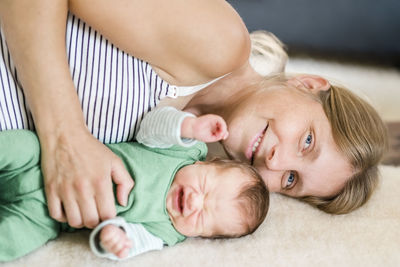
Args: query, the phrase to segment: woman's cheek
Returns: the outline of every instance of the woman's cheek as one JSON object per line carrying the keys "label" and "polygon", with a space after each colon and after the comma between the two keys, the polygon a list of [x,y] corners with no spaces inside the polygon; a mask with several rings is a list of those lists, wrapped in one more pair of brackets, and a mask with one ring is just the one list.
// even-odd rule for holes
{"label": "woman's cheek", "polygon": [[242,150],[243,137],[242,132],[237,131],[235,132],[230,132],[228,138],[222,142],[222,144],[229,156],[235,159],[240,160],[246,160],[240,156],[243,154]]}

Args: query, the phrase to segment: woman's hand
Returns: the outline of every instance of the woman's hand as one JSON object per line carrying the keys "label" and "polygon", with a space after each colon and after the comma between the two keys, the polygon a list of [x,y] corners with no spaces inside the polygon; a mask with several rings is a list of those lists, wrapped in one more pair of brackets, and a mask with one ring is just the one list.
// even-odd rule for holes
{"label": "woman's hand", "polygon": [[114,225],[106,225],[101,231],[100,235],[100,239],[101,245],[107,252],[112,253],[118,257],[123,258],[127,257],[132,246],[132,242],[127,236],[125,232],[120,228]]}
{"label": "woman's hand", "polygon": [[122,205],[126,205],[129,194],[134,184],[132,179],[119,158],[104,145],[97,140],[88,131],[75,134],[64,135],[59,137],[52,142],[45,141],[42,145],[42,168],[45,179],[45,186],[50,216],[55,219],[63,222],[68,221],[69,225],[76,228],[83,227],[93,228],[101,221],[114,217],[116,213],[112,181],[116,184],[117,201]]}
{"label": "woman's hand", "polygon": [[133,185],[133,182],[120,160],[108,149],[91,136],[86,127],[78,98],[71,76],[66,55],[65,38],[66,21],[68,9],[68,0],[39,0],[35,1],[25,0],[11,1],[0,1],[0,14],[2,25],[11,54],[18,71],[19,77],[24,89],[24,93],[30,107],[41,146],[42,152],[42,164],[46,191],[50,214],[54,219],[61,221],[67,220],[72,227],[94,227],[98,222],[114,216],[115,212],[112,181],[117,184],[117,198],[120,204],[126,203],[127,196]]}

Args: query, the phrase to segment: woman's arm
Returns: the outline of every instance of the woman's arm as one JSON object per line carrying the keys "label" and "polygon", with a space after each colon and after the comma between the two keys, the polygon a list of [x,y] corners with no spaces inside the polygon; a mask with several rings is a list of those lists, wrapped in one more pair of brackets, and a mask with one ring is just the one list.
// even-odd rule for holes
{"label": "woman's arm", "polygon": [[248,32],[242,20],[232,7],[224,0],[121,0],[117,1],[101,0],[69,0],[70,10],[104,35],[113,43],[128,53],[144,60],[155,66],[159,74],[170,83],[178,85],[187,85],[200,84],[230,72],[242,66],[248,59],[250,51],[250,41]]}
{"label": "woman's arm", "polygon": [[7,42],[32,113],[42,149],[42,168],[45,179],[46,191],[50,215],[60,221],[68,220],[70,225],[76,227],[84,226],[93,227],[101,220],[115,216],[115,209],[111,178],[120,185],[117,193],[119,202],[124,204],[133,185],[132,180],[120,161],[116,156],[90,134],[85,124],[77,95],[70,74],[65,51],[65,36],[67,9],[67,2],[63,0],[1,0],[0,5],[0,15]]}

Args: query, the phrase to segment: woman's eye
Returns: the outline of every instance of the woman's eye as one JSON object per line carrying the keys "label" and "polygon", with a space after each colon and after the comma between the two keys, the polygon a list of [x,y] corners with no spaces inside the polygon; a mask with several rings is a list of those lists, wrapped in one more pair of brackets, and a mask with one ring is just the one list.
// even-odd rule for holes
{"label": "woman's eye", "polygon": [[295,173],[292,171],[291,171],[288,177],[286,182],[285,189],[288,189],[294,186],[295,178]]}
{"label": "woman's eye", "polygon": [[304,150],[308,149],[308,147],[312,144],[313,138],[312,134],[311,133],[309,134],[308,135],[305,141]]}

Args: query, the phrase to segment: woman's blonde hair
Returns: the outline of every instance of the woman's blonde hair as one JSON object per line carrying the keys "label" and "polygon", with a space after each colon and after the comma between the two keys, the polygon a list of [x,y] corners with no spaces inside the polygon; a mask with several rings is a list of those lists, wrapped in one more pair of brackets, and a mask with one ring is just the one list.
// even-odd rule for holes
{"label": "woman's blonde hair", "polygon": [[352,211],[358,208],[367,202],[378,182],[378,165],[382,158],[384,153],[388,148],[388,139],[386,126],[374,108],[364,100],[347,89],[343,87],[335,85],[328,90],[319,92],[318,98],[330,123],[334,140],[340,150],[348,159],[354,170],[354,174],[347,182],[344,187],[336,196],[328,198],[311,196],[303,197],[300,199],[323,211],[333,214],[344,214]]}
{"label": "woman's blonde hair", "polygon": [[285,46],[275,35],[270,32],[259,30],[250,33],[251,47],[251,52],[250,56],[249,61],[253,68],[261,75],[268,75],[276,73],[280,73],[284,71],[287,62],[288,56],[285,50]]}

